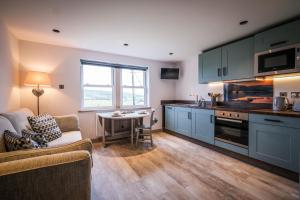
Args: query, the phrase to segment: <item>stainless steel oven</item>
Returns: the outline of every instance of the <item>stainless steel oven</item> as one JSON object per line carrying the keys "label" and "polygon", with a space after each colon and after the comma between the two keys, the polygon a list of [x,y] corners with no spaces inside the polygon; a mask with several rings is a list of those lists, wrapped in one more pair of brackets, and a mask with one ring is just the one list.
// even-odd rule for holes
{"label": "stainless steel oven", "polygon": [[290,46],[274,49],[270,49],[270,50],[258,53],[255,54],[255,74],[258,76],[272,75],[279,74],[298,72],[300,71],[300,44],[296,44]]}
{"label": "stainless steel oven", "polygon": [[248,148],[248,135],[249,131],[248,122],[248,113],[225,111],[217,110],[215,114],[215,140],[217,140],[235,145],[244,148]]}

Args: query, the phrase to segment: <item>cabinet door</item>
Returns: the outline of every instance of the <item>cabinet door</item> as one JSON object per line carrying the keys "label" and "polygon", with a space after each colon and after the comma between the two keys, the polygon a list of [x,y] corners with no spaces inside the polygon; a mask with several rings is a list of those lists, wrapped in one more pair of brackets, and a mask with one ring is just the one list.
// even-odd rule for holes
{"label": "cabinet door", "polygon": [[266,162],[272,164],[297,172],[299,171],[299,152],[300,148],[299,136],[300,129],[297,129],[279,126],[275,126],[256,123],[250,123],[249,128],[249,156]]}
{"label": "cabinet door", "polygon": [[253,71],[254,49],[254,42],[253,37],[251,37],[222,47],[222,80],[232,80],[248,78],[252,78],[253,76]]}
{"label": "cabinet door", "polygon": [[266,51],[270,49],[280,48],[281,47],[286,46],[300,42],[300,20],[298,20],[293,22],[279,26],[269,30],[259,33],[255,36],[255,52],[261,52]]}
{"label": "cabinet door", "polygon": [[175,129],[175,116],[174,107],[168,106],[166,106],[165,109],[165,128],[169,130],[174,131]]}
{"label": "cabinet door", "polygon": [[218,81],[222,80],[221,67],[221,48],[217,48],[207,52],[204,52],[202,56],[202,82],[207,82],[205,83]]}
{"label": "cabinet door", "polygon": [[192,122],[192,118],[191,109],[189,108],[182,108],[176,107],[175,110],[175,131],[181,134],[191,137]]}
{"label": "cabinet door", "polygon": [[192,109],[192,137],[199,140],[212,144],[214,144],[214,111],[212,110],[196,109]]}
{"label": "cabinet door", "polygon": [[199,54],[198,57],[198,82],[199,84],[204,83],[205,83],[205,80],[203,80],[203,74],[202,76],[203,68],[203,54]]}

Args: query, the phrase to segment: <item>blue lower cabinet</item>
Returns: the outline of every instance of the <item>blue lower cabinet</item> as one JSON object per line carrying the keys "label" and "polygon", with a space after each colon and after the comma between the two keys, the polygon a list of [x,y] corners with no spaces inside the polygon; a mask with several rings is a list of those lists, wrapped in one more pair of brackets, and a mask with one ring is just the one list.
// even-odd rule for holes
{"label": "blue lower cabinet", "polygon": [[175,131],[175,108],[171,106],[166,106],[165,109],[165,128],[172,131]]}
{"label": "blue lower cabinet", "polygon": [[214,144],[214,110],[196,109],[192,109],[192,137],[199,140],[212,144]]}
{"label": "blue lower cabinet", "polygon": [[249,156],[256,159],[284,168],[297,172],[299,171],[299,167],[300,133],[300,129],[293,128],[259,123],[249,122]]}
{"label": "blue lower cabinet", "polygon": [[175,107],[175,130],[176,132],[184,135],[187,136],[191,137],[192,129],[192,115],[191,110],[193,109],[189,108]]}

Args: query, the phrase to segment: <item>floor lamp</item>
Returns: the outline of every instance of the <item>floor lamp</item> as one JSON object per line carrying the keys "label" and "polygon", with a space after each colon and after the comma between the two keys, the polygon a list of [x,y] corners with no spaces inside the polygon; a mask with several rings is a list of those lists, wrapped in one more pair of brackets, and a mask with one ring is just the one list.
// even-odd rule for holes
{"label": "floor lamp", "polygon": [[44,90],[40,87],[49,87],[51,84],[50,78],[48,73],[32,71],[28,72],[27,71],[26,77],[24,83],[25,86],[31,86],[36,87],[32,89],[32,93],[37,97],[37,112],[38,116],[40,114],[39,101],[40,96],[44,94]]}

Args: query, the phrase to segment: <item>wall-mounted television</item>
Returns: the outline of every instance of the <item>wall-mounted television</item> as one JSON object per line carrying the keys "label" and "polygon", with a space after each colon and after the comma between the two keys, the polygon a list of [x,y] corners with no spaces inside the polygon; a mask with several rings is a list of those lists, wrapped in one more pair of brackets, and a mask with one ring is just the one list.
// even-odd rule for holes
{"label": "wall-mounted television", "polygon": [[161,79],[178,79],[179,77],[179,68],[161,68]]}

